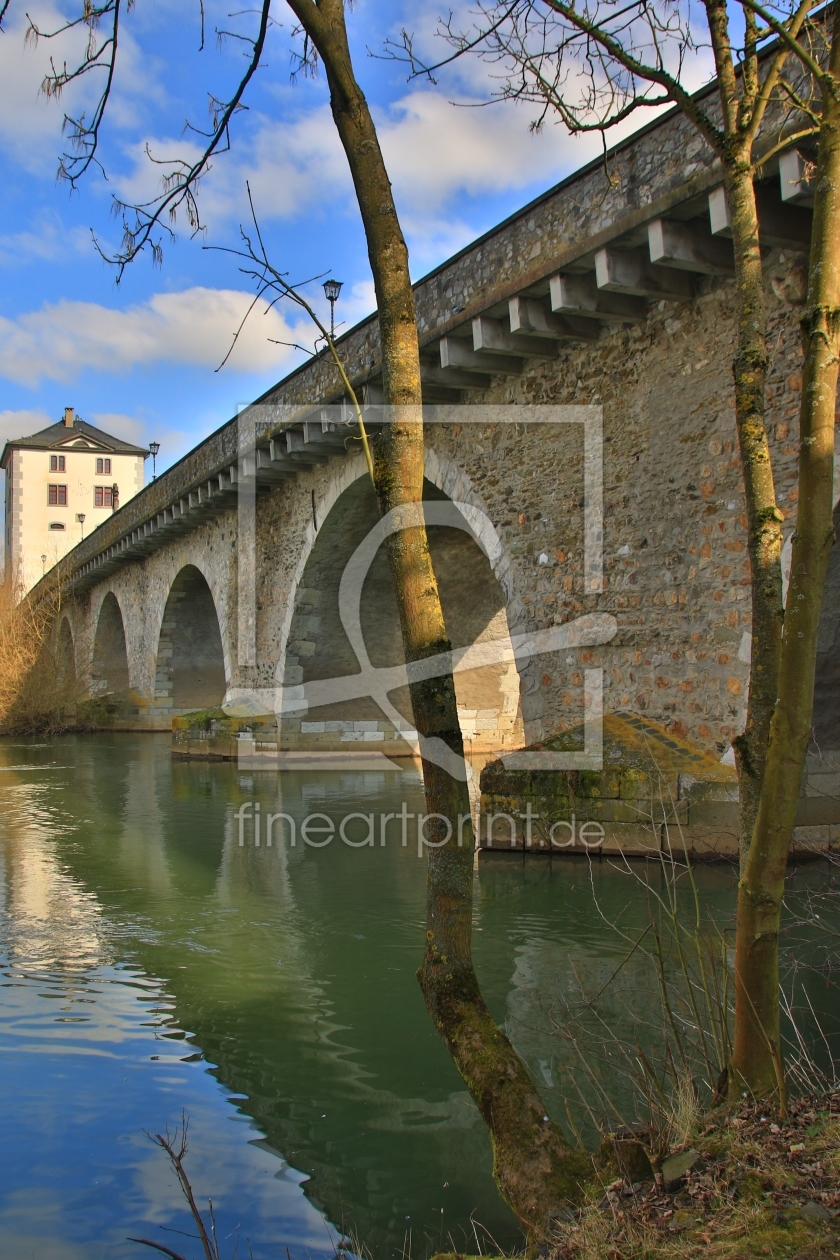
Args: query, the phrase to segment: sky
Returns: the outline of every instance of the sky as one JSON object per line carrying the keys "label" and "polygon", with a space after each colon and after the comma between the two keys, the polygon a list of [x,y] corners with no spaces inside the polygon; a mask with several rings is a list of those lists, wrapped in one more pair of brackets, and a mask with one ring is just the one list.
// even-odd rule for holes
{"label": "sky", "polygon": [[[79,7],[78,0],[12,0],[0,46],[0,442],[55,423],[68,405],[86,420],[127,441],[160,441],[160,472],[298,364],[305,355],[283,341],[312,345],[313,331],[286,306],[256,309],[227,364],[218,370],[254,290],[229,253],[247,216],[246,184],[249,180],[272,262],[295,282],[331,274],[344,283],[335,318],[346,329],[373,310],[373,285],[349,173],[330,115],[325,77],[292,77],[292,12],[277,0],[265,55],[232,128],[230,151],[217,156],[198,193],[204,230],[194,237],[181,216],[157,267],[146,254],[131,264],[117,285],[116,271],[96,253],[94,235],[106,254],[119,246],[120,229],[112,214],[113,196],[133,201],[150,198],[160,189],[161,167],[150,160],[194,155],[199,141],[184,125],[208,126],[208,93],[224,100],[243,67],[243,42],[215,36],[218,27],[241,32],[254,26],[253,10],[230,18],[230,5],[205,0],[207,38],[200,52],[199,0],[139,0],[123,19],[115,85],[101,132],[100,167],[91,169],[74,192],[56,178],[64,114],[91,113],[98,92],[93,78],[72,85],[58,103],[39,91],[50,63],[74,65],[79,35],[27,41],[27,12],[42,31],[54,30]],[[358,0],[347,13],[357,77],[373,109],[416,279],[596,154],[594,137],[573,138],[558,124],[530,131],[534,107],[485,103],[493,86],[490,67],[472,58],[442,73],[437,83],[408,78],[407,66],[376,54],[407,25],[431,59],[442,52],[435,32],[441,7],[433,0]],[[304,290],[326,314],[320,280]]]}

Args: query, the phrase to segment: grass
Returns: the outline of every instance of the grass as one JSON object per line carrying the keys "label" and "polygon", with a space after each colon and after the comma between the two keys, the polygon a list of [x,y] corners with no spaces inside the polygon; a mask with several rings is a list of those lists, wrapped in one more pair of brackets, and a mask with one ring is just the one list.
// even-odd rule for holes
{"label": "grass", "polygon": [[733,1116],[711,1113],[700,1131],[686,1137],[685,1145],[698,1151],[701,1159],[676,1190],[666,1191],[659,1175],[654,1182],[629,1184],[606,1175],[591,1185],[585,1206],[558,1223],[549,1253],[551,1260],[684,1260],[699,1255],[711,1260],[828,1260],[840,1254],[840,1093],[792,1100],[786,1123],[758,1105],[745,1107]]}

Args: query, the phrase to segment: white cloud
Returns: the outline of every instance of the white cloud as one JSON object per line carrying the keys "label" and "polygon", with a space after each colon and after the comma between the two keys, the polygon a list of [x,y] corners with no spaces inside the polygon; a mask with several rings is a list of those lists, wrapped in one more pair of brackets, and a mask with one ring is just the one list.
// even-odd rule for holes
{"label": "white cloud", "polygon": [[43,261],[56,261],[74,254],[81,254],[91,250],[91,239],[89,231],[79,227],[67,228],[55,214],[45,214],[30,228],[16,233],[0,235],[0,266],[20,266],[33,257]]}
{"label": "white cloud", "polygon": [[[352,194],[352,186],[345,158],[328,107],[322,106],[312,112],[281,120],[263,118],[250,137],[240,133],[235,140],[232,153],[215,156],[209,173],[202,179],[198,200],[203,223],[212,227],[237,219],[249,219],[245,181],[249,181],[260,219],[292,219],[314,207],[331,205]],[[144,203],[160,195],[163,177],[174,168],[174,161],[195,162],[203,148],[190,139],[159,136],[139,140],[127,151],[132,163],[131,171],[115,181],[119,197],[130,204]],[[160,162],[173,162],[173,167],[156,165]]]}
{"label": "white cloud", "polygon": [[0,444],[39,432],[56,422],[56,418],[51,418],[45,411],[24,409],[25,410],[8,410],[0,411]]}
{"label": "white cloud", "polygon": [[87,420],[96,427],[108,434],[135,445],[140,445],[144,443],[146,425],[144,421],[121,413],[97,412],[89,416],[83,414],[82,419]]}
{"label": "white cloud", "polygon": [[[62,135],[65,115],[90,117],[105,81],[102,72],[93,71],[65,86],[59,98],[47,98],[41,89],[46,76],[56,67],[67,66],[71,71],[83,62],[88,32],[83,25],[52,38],[31,36],[28,16],[41,32],[58,32],[68,19],[54,0],[38,0],[30,6],[14,6],[4,24],[0,47],[0,147],[30,173],[46,176],[55,175],[60,154],[68,150],[67,136]],[[108,104],[106,132],[115,128],[136,130],[151,109],[166,104],[166,95],[161,83],[166,67],[160,56],[148,49],[142,49],[126,27],[124,15],[121,30],[117,73]],[[97,31],[100,46],[107,35],[107,24]],[[78,6],[68,6],[68,13],[78,16]],[[101,161],[105,155],[101,146],[97,156]]]}
{"label": "white cloud", "polygon": [[[0,375],[31,385],[43,377],[70,381],[86,368],[102,371],[126,371],[140,364],[166,362],[211,368],[219,366],[252,299],[247,292],[196,287],[177,293],[157,294],[146,302],[120,310],[93,303],[64,300],[20,315],[14,320],[0,318]],[[233,370],[261,372],[279,368],[291,355],[291,348],[270,341],[312,340],[309,330],[296,334],[279,313],[262,302],[255,306],[228,361]]]}
{"label": "white cloud", "polygon": [[399,201],[411,210],[411,217],[437,211],[457,193],[477,194],[519,187],[541,177],[548,187],[573,160],[579,160],[580,150],[563,132],[548,131],[538,135],[530,133],[527,111],[507,104],[481,107],[475,98],[454,105],[438,91],[415,90],[392,105],[389,116],[379,119],[379,133],[385,159]]}
{"label": "white cloud", "polygon": [[[537,136],[529,132],[527,111],[509,104],[480,108],[476,96],[456,107],[439,91],[418,88],[376,113],[380,140],[406,232],[439,255],[442,248],[458,249],[475,233],[461,218],[454,222],[444,211],[460,194],[477,195],[525,186],[539,179],[546,187],[597,149],[594,141],[583,145],[559,129],[549,128]],[[251,137],[240,135],[231,154],[221,154],[200,186],[199,203],[203,223],[214,233],[234,220],[248,221],[245,187],[248,180],[261,221],[292,220],[314,212],[357,212],[347,163],[328,107],[323,104],[312,111],[279,120],[263,116]],[[146,143],[155,158],[196,159],[200,149],[190,140],[159,137],[137,142],[130,150],[132,168],[118,183],[119,196],[132,203],[144,202],[161,193],[161,168],[148,160]]]}
{"label": "white cloud", "polygon": [[[93,89],[93,84],[77,84],[68,88],[60,100],[47,100],[41,92],[41,85],[50,68],[51,55],[59,66],[66,59],[69,66],[85,46],[83,33],[75,32],[54,42],[43,38],[35,42],[25,39],[29,24],[23,6],[14,6],[0,42],[0,146],[28,170],[40,173],[54,172],[57,154],[62,147],[62,127],[65,111],[73,113],[84,108],[84,101]],[[56,30],[66,20],[53,4],[42,4],[31,8],[32,18],[42,30]]]}

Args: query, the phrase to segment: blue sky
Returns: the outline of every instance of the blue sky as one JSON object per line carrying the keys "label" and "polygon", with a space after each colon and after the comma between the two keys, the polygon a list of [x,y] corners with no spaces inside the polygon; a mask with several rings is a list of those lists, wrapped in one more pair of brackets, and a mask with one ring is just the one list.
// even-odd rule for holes
{"label": "blue sky", "polygon": [[[105,171],[91,170],[74,194],[55,180],[63,114],[91,108],[94,83],[86,82],[57,104],[38,93],[50,57],[71,64],[78,39],[25,44],[26,10],[22,0],[14,0],[0,41],[0,275],[0,438],[14,437],[56,421],[67,404],[89,421],[132,441],[160,440],[159,468],[164,468],[294,366],[301,354],[268,340],[313,340],[310,330],[281,308],[252,318],[228,367],[216,372],[251,293],[233,258],[201,247],[236,244],[238,224],[246,218],[245,183],[249,178],[272,256],[296,280],[329,271],[345,283],[336,316],[348,326],[372,310],[372,285],[360,221],[343,153],[333,129],[324,77],[290,81],[291,12],[278,0],[266,57],[233,128],[231,151],[217,158],[199,193],[205,232],[192,240],[182,222],[159,267],[143,256],[129,267],[120,283],[93,249],[91,229],[106,246],[118,244],[119,229],[110,213],[112,193],[131,200],[154,194],[161,174],[144,153],[167,158],[195,150],[196,141],[183,131],[185,119],[206,126],[208,91],[224,99],[242,64],[242,45],[230,39],[218,47],[213,28],[232,25],[228,5],[206,0],[207,40],[200,53],[198,0],[140,0],[124,19],[121,62],[99,152]],[[470,60],[443,74],[438,85],[407,81],[405,66],[368,55],[409,24],[421,46],[433,51],[439,8],[435,0],[358,0],[348,15],[357,75],[374,109],[411,255],[413,276],[420,275],[595,154],[594,139],[571,139],[559,125],[531,135],[529,107],[469,108],[488,95],[488,67]],[[55,28],[75,8],[69,0],[34,0],[27,10],[42,29]]]}

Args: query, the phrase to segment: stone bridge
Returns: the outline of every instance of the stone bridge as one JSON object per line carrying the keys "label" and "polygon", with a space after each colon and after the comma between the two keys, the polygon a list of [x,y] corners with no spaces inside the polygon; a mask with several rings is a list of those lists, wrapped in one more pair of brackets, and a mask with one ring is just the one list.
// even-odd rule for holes
{"label": "stone bridge", "polygon": [[[731,375],[735,329],[733,259],[719,165],[680,115],[670,114],[629,139],[602,161],[581,169],[416,284],[426,418],[427,499],[466,503],[482,526],[472,533],[443,524],[430,531],[447,623],[455,647],[493,643],[492,661],[458,675],[458,699],[467,746],[475,752],[536,741],[581,722],[586,668],[603,670],[605,709],[640,713],[717,758],[725,752],[743,719],[750,647],[749,579]],[[136,496],[65,558],[58,652],[85,695],[112,698],[124,724],[167,730],[174,714],[235,702],[253,689],[270,699],[277,689],[358,672],[358,660],[339,616],[339,584],[347,561],[378,518],[338,375],[323,356],[299,368]],[[758,186],[772,357],[768,379],[769,429],[787,538],[794,528],[801,355],[798,321],[804,294],[811,214],[806,155],[793,149],[767,163]],[[393,748],[394,725],[370,696],[334,700],[322,689],[321,704],[283,723],[286,746],[362,743]],[[371,664],[383,669],[400,661],[398,622],[384,557],[380,552],[365,579],[360,620]],[[821,642],[817,737],[823,746],[838,748],[840,566],[832,564]],[[338,343],[373,430],[383,422],[378,327],[373,317],[344,334]],[[563,646],[516,666],[509,638],[552,630],[588,613],[613,616],[618,630],[607,644]],[[602,501],[594,506],[603,566],[593,579],[588,563],[583,467],[589,442],[602,442]],[[581,406],[582,423],[531,423],[550,407]],[[390,697],[410,725],[407,696]]]}

